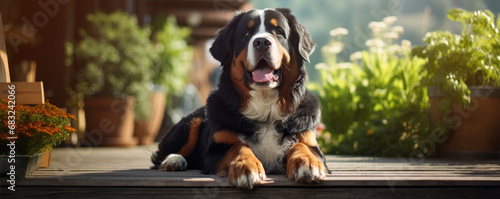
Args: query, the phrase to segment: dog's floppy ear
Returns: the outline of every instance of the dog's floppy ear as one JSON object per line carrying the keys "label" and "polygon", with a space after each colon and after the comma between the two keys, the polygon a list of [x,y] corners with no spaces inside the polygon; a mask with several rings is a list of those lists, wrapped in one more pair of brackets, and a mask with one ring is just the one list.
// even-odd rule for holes
{"label": "dog's floppy ear", "polygon": [[233,56],[235,41],[234,37],[237,26],[242,17],[244,13],[242,12],[234,16],[232,20],[223,28],[218,31],[218,34],[210,49],[210,51],[213,57],[220,62],[222,66],[223,66],[231,62]]}
{"label": "dog's floppy ear", "polygon": [[294,48],[297,49],[302,58],[306,61],[309,62],[309,57],[311,53],[315,50],[316,44],[312,39],[310,34],[305,28],[305,27],[300,24],[296,18],[292,15],[290,10],[285,8],[278,8],[277,11],[281,13],[287,18],[291,31],[290,40],[292,43]]}

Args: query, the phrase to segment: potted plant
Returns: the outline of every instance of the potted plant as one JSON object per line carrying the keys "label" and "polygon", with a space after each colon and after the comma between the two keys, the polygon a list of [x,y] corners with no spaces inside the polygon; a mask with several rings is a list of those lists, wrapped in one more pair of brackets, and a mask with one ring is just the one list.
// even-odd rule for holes
{"label": "potted plant", "polygon": [[497,120],[500,116],[499,80],[500,74],[500,35],[498,27],[500,21],[495,21],[495,16],[489,10],[470,12],[460,9],[451,9],[448,14],[448,19],[462,23],[463,27],[461,34],[453,34],[447,31],[438,31],[427,33],[424,39],[426,45],[413,48],[413,55],[426,59],[425,69],[428,75],[421,83],[429,87],[429,94],[431,105],[431,120],[450,132],[448,139],[439,146],[442,155],[448,155],[493,155],[497,156],[500,149],[500,127]]}
{"label": "potted plant", "polygon": [[[73,115],[63,112],[58,108],[48,103],[33,106],[23,105],[10,106],[4,98],[0,102],[0,121],[2,121],[2,125],[0,125],[0,155],[0,171],[2,176],[10,172],[12,164],[15,164],[15,176],[22,177],[27,176],[37,169],[40,163],[40,159],[43,152],[51,149],[65,139],[66,139],[71,132],[77,131],[70,126],[70,120],[75,119]],[[13,119],[8,117],[13,115],[8,111],[15,111],[15,121],[13,128],[9,128],[12,126],[7,122]],[[13,129],[13,134],[8,133]],[[15,160],[8,160],[14,158],[15,156]]]}
{"label": "potted plant", "polygon": [[184,27],[179,27],[176,22],[176,17],[170,16],[165,18],[160,29],[154,36],[154,43],[156,52],[160,58],[159,62],[152,67],[152,72],[150,89],[150,101],[152,109],[147,120],[137,120],[135,124],[135,129],[134,134],[139,140],[139,145],[146,145],[153,142],[157,135],[161,125],[165,111],[165,107],[172,108],[172,99],[182,93],[187,82],[188,73],[192,62],[192,48],[188,45],[187,40],[191,32],[190,28]]}
{"label": "potted plant", "polygon": [[99,12],[87,15],[88,25],[85,29],[81,29],[79,32],[82,39],[70,51],[75,53],[68,53],[78,68],[76,77],[77,81],[73,89],[77,96],[83,96],[85,100],[86,130],[86,137],[93,145],[104,146],[133,146],[137,144],[137,139],[133,137],[134,119],[143,119],[149,116],[150,107],[147,83],[151,76],[151,69],[157,59],[157,55],[150,39],[150,29],[139,27],[136,20],[124,12],[119,11],[109,14]]}

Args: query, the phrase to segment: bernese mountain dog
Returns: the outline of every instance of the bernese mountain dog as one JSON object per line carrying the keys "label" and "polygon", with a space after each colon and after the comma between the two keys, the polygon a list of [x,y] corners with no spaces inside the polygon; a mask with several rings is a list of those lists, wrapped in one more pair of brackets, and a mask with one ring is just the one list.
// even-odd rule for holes
{"label": "bernese mountain dog", "polygon": [[228,178],[229,183],[241,189],[251,189],[266,179],[266,174],[285,174],[288,178],[297,182],[308,183],[321,181],[328,171],[323,153],[319,149],[316,139],[316,129],[320,119],[320,106],[318,101],[306,88],[307,76],[303,61],[309,61],[309,56],[316,46],[310,35],[291,13],[290,9],[278,9],[253,10],[237,14],[225,27],[220,30],[210,50],[212,56],[221,62],[222,68],[217,90],[213,91],[207,100],[207,104],[185,117],[162,139],[156,152],[151,157],[153,168],[165,171],[183,171],[189,169],[199,169],[205,174],[217,174]]}

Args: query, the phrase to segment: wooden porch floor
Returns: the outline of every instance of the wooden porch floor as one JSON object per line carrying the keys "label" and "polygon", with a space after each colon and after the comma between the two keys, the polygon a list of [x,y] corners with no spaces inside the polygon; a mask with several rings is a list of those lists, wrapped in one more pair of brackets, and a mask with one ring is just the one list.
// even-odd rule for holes
{"label": "wooden porch floor", "polygon": [[163,172],[156,170],[150,170],[149,154],[156,149],[156,145],[142,147],[128,148],[57,148],[53,150],[52,165],[48,168],[40,169],[25,179],[16,181],[16,192],[7,191],[5,180],[1,182],[0,198],[46,198],[207,198],[329,198],[333,197],[367,198],[500,198],[500,160],[478,161],[459,161],[428,159],[421,162],[411,162],[405,159],[361,157],[327,156],[328,165],[331,172],[324,181],[316,184],[308,185],[295,183],[282,176],[269,175],[267,183],[259,186],[254,190],[247,191],[239,190],[229,185],[226,178],[202,174],[196,170],[181,172]]}

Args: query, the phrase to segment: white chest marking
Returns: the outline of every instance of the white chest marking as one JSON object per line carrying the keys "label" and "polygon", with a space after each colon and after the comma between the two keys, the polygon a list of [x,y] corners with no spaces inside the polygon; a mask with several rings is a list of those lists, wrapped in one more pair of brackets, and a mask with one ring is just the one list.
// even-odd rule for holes
{"label": "white chest marking", "polygon": [[257,142],[245,142],[245,138],[240,138],[244,143],[248,144],[256,156],[262,163],[266,171],[283,172],[283,162],[288,148],[294,144],[289,140],[280,141],[282,132],[276,132],[275,123],[277,121],[286,119],[286,115],[282,115],[277,104],[279,96],[277,90],[273,89],[274,90],[254,90],[249,92],[252,96],[249,102],[246,110],[242,111],[242,114],[248,118],[254,120],[259,121],[257,132],[255,134],[258,140]]}
{"label": "white chest marking", "polygon": [[286,119],[286,115],[282,114],[277,103],[279,98],[279,92],[275,89],[270,90],[254,90],[250,91],[250,95],[253,97],[248,101],[247,108],[241,113],[248,118],[254,120],[258,121],[262,123],[274,123],[275,121],[282,120]]}
{"label": "white chest marking", "polygon": [[267,124],[259,124],[259,129],[256,133],[259,141],[255,142],[256,143],[251,142],[247,143],[250,147],[256,156],[262,163],[267,173],[271,171],[281,173],[285,171],[283,167],[284,161],[285,156],[286,158],[286,153],[289,147],[293,145],[292,141],[288,140],[280,141],[281,133],[275,131],[275,125]]}

